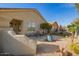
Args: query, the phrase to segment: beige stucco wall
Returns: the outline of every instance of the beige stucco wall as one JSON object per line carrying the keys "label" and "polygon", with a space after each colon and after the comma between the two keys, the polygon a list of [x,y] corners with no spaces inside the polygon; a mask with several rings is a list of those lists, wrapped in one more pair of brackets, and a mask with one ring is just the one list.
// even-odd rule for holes
{"label": "beige stucco wall", "polygon": [[0,30],[0,52],[2,52],[2,32]]}
{"label": "beige stucco wall", "polygon": [[[20,39],[15,38],[9,34],[8,35],[8,31],[4,30],[3,32],[3,29],[0,33],[2,36],[2,39],[0,41],[2,42],[0,44],[2,45],[0,46],[3,52],[12,54],[13,55],[35,55],[36,53],[36,42],[31,40],[30,39],[26,37],[26,39],[24,39],[18,38]],[[2,31],[2,34],[1,33]],[[20,37],[21,37],[21,36],[20,35]],[[1,37],[0,36],[0,38],[1,38]]]}
{"label": "beige stucco wall", "polygon": [[3,42],[2,44],[3,35],[3,31],[11,29],[6,27],[6,28],[1,27],[3,28],[0,27],[0,52],[3,52],[2,46]]}
{"label": "beige stucco wall", "polygon": [[41,16],[39,15],[40,14],[31,10],[31,11],[26,10],[28,11],[22,11],[24,10],[20,11],[0,11],[0,26],[3,27],[9,27],[9,23],[13,18],[21,20],[23,20],[22,29],[22,33],[24,33],[24,35],[27,31],[27,27],[29,22],[32,22],[36,24],[36,29],[39,29],[40,22],[41,23],[45,22]]}

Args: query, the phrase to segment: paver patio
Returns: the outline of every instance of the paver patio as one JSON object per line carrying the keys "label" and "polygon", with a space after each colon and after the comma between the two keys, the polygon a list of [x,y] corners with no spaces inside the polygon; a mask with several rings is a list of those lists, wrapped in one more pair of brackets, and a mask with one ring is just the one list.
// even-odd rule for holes
{"label": "paver patio", "polygon": [[64,49],[67,50],[67,47],[70,41],[70,40],[67,39],[66,41],[66,38],[64,38],[58,41],[50,42],[44,42],[38,41],[37,44],[37,55],[42,56],[59,56],[63,55],[59,52],[56,51],[58,51],[62,48],[66,48]]}

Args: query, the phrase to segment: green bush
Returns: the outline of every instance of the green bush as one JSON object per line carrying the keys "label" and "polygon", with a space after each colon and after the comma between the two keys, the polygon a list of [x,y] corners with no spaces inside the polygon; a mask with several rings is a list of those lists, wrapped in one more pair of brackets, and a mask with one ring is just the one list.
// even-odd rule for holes
{"label": "green bush", "polygon": [[70,46],[70,49],[76,53],[77,54],[79,54],[79,45],[78,45],[74,43],[73,42]]}
{"label": "green bush", "polygon": [[[47,33],[49,33],[51,31],[52,27],[53,26],[48,23],[41,23],[40,26],[41,30],[42,29]],[[44,33],[44,32],[43,31],[43,33]]]}

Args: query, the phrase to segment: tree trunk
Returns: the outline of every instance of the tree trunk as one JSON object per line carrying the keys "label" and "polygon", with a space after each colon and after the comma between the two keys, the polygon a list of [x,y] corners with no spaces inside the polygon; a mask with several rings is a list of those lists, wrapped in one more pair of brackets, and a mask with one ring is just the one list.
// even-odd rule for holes
{"label": "tree trunk", "polygon": [[72,41],[71,39],[72,44],[74,41],[74,31],[72,34],[72,39],[71,37]]}

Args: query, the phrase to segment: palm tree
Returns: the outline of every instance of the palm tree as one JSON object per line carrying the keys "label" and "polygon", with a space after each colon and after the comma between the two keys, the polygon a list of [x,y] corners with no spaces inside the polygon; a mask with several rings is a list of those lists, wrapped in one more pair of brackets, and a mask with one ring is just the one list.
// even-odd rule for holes
{"label": "palm tree", "polygon": [[75,37],[76,28],[75,24],[70,24],[72,25],[68,25],[68,31],[72,33],[72,44],[74,41],[74,35]]}
{"label": "palm tree", "polygon": [[79,3],[76,3],[75,5],[78,11],[79,11]]}
{"label": "palm tree", "polygon": [[75,27],[76,25],[76,31],[78,37],[79,32],[78,34],[79,30],[79,19],[78,19],[74,21]]}

